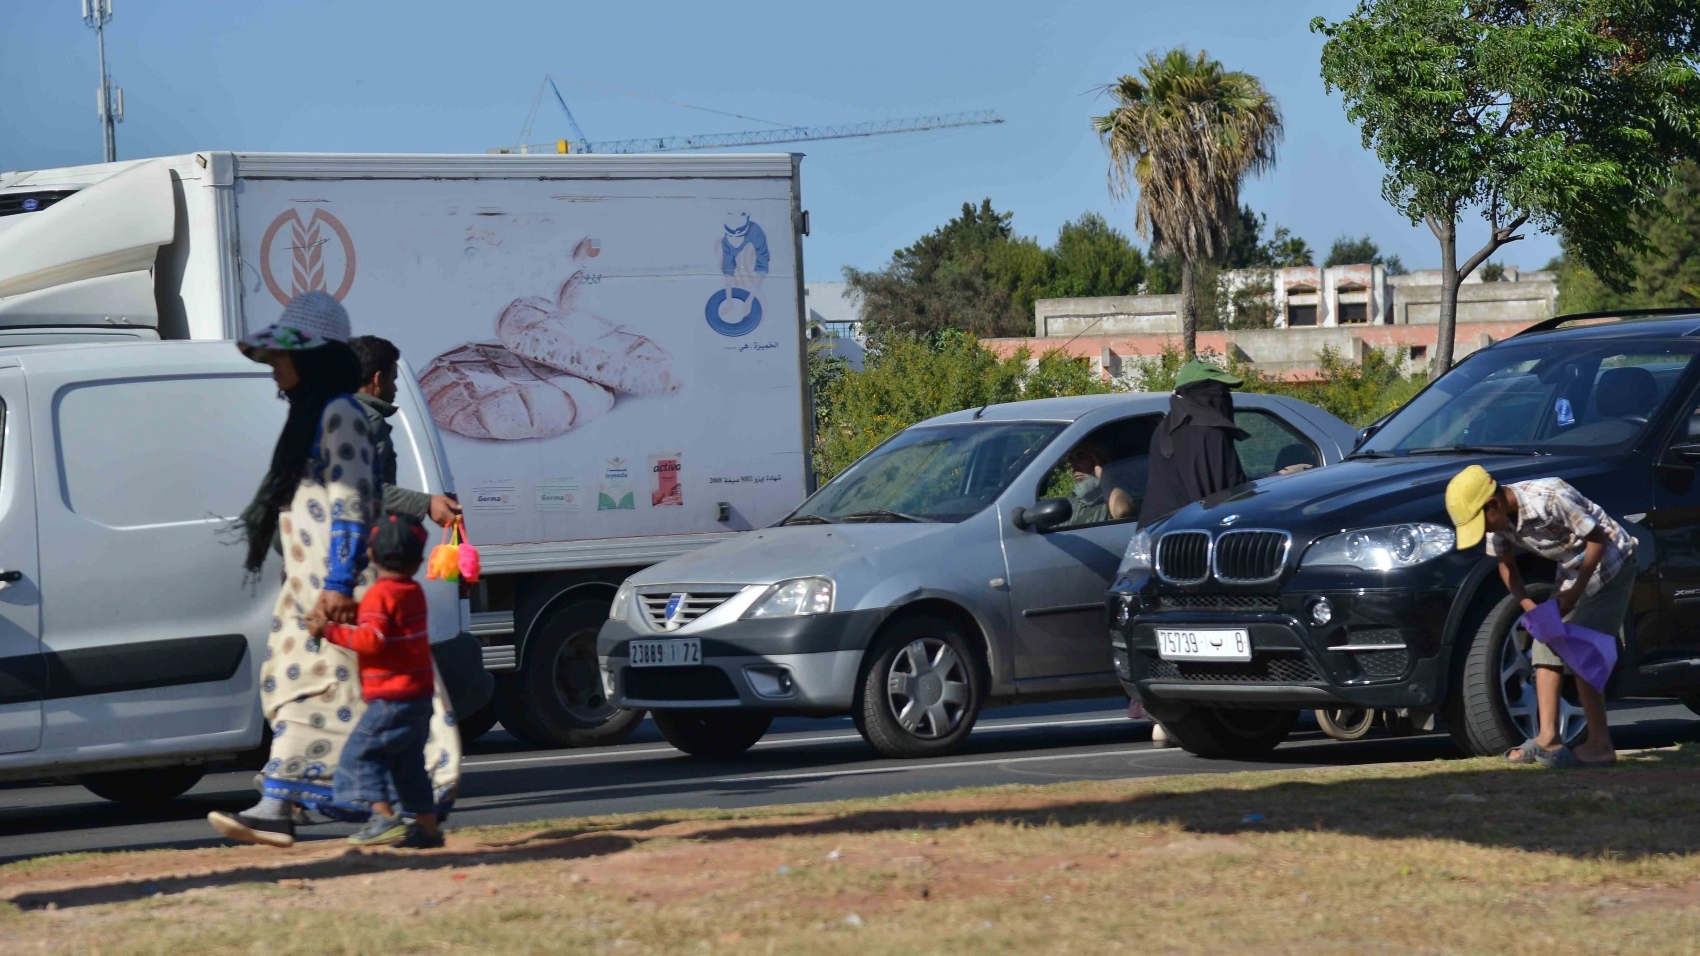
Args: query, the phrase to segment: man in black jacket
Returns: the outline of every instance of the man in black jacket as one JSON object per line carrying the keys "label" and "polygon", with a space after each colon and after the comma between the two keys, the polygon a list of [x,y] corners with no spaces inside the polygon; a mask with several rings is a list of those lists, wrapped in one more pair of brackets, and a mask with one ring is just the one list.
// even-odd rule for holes
{"label": "man in black jacket", "polygon": [[361,361],[362,386],[356,397],[366,414],[379,457],[383,510],[387,513],[410,516],[422,520],[427,518],[446,528],[462,510],[458,502],[445,495],[432,495],[396,485],[397,461],[388,420],[397,410],[395,405],[397,366],[400,356],[399,350],[387,339],[369,335],[352,338],[349,343]]}

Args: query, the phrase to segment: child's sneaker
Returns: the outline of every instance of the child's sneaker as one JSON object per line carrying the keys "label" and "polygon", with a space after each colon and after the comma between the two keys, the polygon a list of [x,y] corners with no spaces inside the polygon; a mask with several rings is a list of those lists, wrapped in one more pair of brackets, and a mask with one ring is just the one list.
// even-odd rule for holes
{"label": "child's sneaker", "polygon": [[374,814],[367,824],[359,831],[348,838],[347,842],[352,845],[362,847],[398,844],[406,839],[411,828],[409,823],[400,816],[388,817]]}
{"label": "child's sneaker", "polygon": [[417,822],[409,822],[406,827],[405,835],[398,845],[402,847],[416,849],[430,849],[441,848],[446,844],[442,829],[428,830]]}

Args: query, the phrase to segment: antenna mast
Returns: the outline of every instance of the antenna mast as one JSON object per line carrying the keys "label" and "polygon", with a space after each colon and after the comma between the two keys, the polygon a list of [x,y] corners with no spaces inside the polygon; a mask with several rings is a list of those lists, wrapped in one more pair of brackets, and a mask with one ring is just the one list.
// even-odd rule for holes
{"label": "antenna mast", "polygon": [[107,69],[104,48],[104,26],[112,17],[112,0],[82,0],[82,14],[84,23],[96,31],[100,74],[100,85],[97,91],[97,111],[102,125],[104,161],[113,163],[116,158],[115,124],[123,120],[123,93],[121,88],[113,87]]}

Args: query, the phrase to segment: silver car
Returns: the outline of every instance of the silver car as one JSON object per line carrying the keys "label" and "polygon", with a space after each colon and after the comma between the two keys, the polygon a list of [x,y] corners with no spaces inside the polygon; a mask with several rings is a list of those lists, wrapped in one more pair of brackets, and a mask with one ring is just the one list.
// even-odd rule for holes
{"label": "silver car", "polygon": [[[1152,434],[1168,405],[1168,394],[1114,394],[1012,403],[942,415],[902,431],[856,462],[777,525],[643,569],[620,587],[597,643],[602,679],[615,706],[649,709],[669,742],[695,756],[731,756],[755,744],[776,715],[852,716],[859,731],[881,753],[896,757],[933,756],[957,748],[987,704],[1122,694],[1110,661],[1104,595],[1135,526]],[[1248,435],[1238,448],[1248,478],[1261,481],[1293,465],[1332,465],[1350,450],[1356,435],[1350,426],[1314,406],[1282,396],[1237,394],[1236,421]]]}

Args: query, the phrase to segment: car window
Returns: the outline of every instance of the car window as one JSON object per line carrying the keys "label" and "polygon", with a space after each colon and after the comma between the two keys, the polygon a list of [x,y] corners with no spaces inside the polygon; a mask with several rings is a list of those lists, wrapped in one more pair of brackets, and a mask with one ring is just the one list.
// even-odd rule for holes
{"label": "car window", "polygon": [[1063,428],[1063,424],[1047,422],[986,422],[912,427],[882,444],[827,484],[782,523],[793,523],[810,517],[826,521],[903,520],[962,521],[993,502]]}
{"label": "car window", "polygon": [[1564,451],[1570,453],[1613,454],[1627,448],[1643,434],[1693,360],[1700,344],[1689,342],[1631,344],[1536,340],[1527,344],[1509,344],[1475,352],[1398,412],[1358,451],[1398,454],[1462,446],[1489,446],[1515,451]]}
{"label": "car window", "polygon": [[270,461],[272,448],[287,411],[268,375],[202,376],[99,382],[74,386],[60,392],[54,407],[54,427],[66,507],[90,520],[114,528],[203,521],[224,521],[237,516],[250,500]]}
{"label": "car window", "polygon": [[1057,527],[1078,527],[1135,520],[1145,492],[1148,478],[1148,456],[1152,433],[1162,417],[1158,415],[1141,415],[1120,420],[1099,427],[1077,442],[1053,464],[1039,488],[1038,498],[1064,498],[1071,501],[1073,511],[1070,520]]}
{"label": "car window", "polygon": [[1295,465],[1321,467],[1322,459],[1317,447],[1294,427],[1269,412],[1253,409],[1235,409],[1235,422],[1248,436],[1236,442],[1236,449],[1248,480],[1256,480]]}

